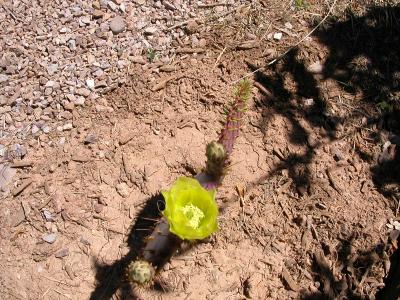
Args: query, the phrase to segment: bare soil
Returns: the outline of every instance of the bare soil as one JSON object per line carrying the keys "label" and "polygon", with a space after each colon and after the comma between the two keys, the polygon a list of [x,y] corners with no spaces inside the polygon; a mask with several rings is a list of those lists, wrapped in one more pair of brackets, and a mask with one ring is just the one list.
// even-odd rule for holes
{"label": "bare soil", "polygon": [[[299,9],[285,11],[286,2],[273,8],[261,0],[258,7],[246,6],[234,12],[223,21],[208,24],[211,30],[200,31],[207,42],[206,50],[199,53],[181,53],[165,73],[159,64],[134,65],[128,70],[129,79],[125,85],[109,93],[95,104],[76,108],[73,112],[73,128],[27,141],[28,154],[22,161],[14,160],[17,176],[12,193],[0,202],[0,289],[4,299],[367,299],[373,299],[384,286],[390,267],[390,257],[397,250],[396,229],[392,224],[398,219],[399,187],[399,72],[399,7],[354,6],[352,15],[345,15],[343,2],[336,7],[335,16],[330,18],[313,34],[275,63],[256,71],[288,49],[308,33],[327,12],[327,7],[317,4]],[[140,252],[141,241],[152,227],[141,218],[159,214],[159,191],[168,187],[179,175],[192,176],[201,170],[205,162],[205,144],[217,139],[224,106],[229,103],[236,82],[252,70],[253,92],[244,127],[233,152],[232,165],[217,196],[220,207],[219,230],[212,238],[189,249],[183,249],[166,264],[153,288],[132,289],[124,280],[123,269],[130,257]],[[260,23],[270,27],[268,33],[283,32],[282,40],[261,36]],[[43,241],[51,233],[57,234],[54,243]],[[383,102],[391,105],[391,109],[380,108]],[[383,147],[389,141],[391,152]]]}

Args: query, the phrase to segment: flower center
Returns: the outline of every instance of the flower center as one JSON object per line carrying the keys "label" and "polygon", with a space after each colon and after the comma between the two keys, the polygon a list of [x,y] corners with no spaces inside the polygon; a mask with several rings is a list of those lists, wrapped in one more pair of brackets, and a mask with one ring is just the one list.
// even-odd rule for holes
{"label": "flower center", "polygon": [[196,206],[192,204],[188,204],[182,208],[182,210],[184,214],[189,221],[189,226],[193,228],[193,229],[197,229],[198,228],[201,221],[204,217],[204,215],[203,211]]}

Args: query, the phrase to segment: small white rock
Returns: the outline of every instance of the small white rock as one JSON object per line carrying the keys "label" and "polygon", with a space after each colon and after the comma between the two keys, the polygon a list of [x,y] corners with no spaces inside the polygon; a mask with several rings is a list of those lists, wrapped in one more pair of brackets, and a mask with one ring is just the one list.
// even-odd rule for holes
{"label": "small white rock", "polygon": [[311,98],[307,98],[309,99],[304,99],[304,105],[307,106],[312,106],[314,104],[314,100]]}
{"label": "small white rock", "polygon": [[79,98],[78,96],[74,102],[74,104],[79,106],[83,106],[85,102],[85,98],[81,96],[79,96]]}
{"label": "small white rock", "polygon": [[65,124],[63,127],[62,127],[64,131],[71,130],[73,127],[74,126],[70,123]]}
{"label": "small white rock", "polygon": [[87,57],[87,61],[89,64],[93,64],[96,60],[95,56],[91,54],[88,54]]}
{"label": "small white rock", "polygon": [[398,221],[394,221],[393,224],[393,225],[396,230],[400,230],[400,223]]}
{"label": "small white rock", "polygon": [[383,150],[386,150],[391,144],[391,142],[390,141],[386,141],[383,145]]}
{"label": "small white rock", "polygon": [[0,156],[4,156],[4,155],[6,152],[7,148],[3,145],[0,144]]}
{"label": "small white rock", "polygon": [[76,48],[76,41],[74,39],[70,39],[68,42],[68,46],[70,49],[71,50],[76,50],[77,46]]}
{"label": "small white rock", "polygon": [[9,77],[9,76],[1,74],[0,75],[0,83],[4,83],[8,81]]}
{"label": "small white rock", "polygon": [[50,132],[51,128],[47,125],[45,125],[42,129],[43,132],[47,134],[48,133]]}
{"label": "small white rock", "polygon": [[308,66],[307,70],[312,73],[315,74],[317,74],[322,73],[324,68],[320,61],[317,61]]}
{"label": "small white rock", "polygon": [[280,41],[282,37],[282,33],[280,32],[278,32],[274,34],[273,37],[274,39],[279,41],[279,39]]}
{"label": "small white rock", "polygon": [[118,184],[117,183],[116,188],[117,192],[124,198],[127,198],[129,195],[130,194],[128,185],[124,182],[122,182]]}
{"label": "small white rock", "polygon": [[101,69],[98,69],[92,74],[96,77],[101,77],[104,73],[105,72]]}
{"label": "small white rock", "polygon": [[76,90],[76,94],[77,94],[81,96],[88,97],[90,94],[91,93],[89,89],[83,88],[79,88]]}
{"label": "small white rock", "polygon": [[49,233],[51,234],[46,234],[42,236],[42,239],[46,242],[50,244],[52,244],[56,241],[57,237],[58,236],[54,233]]}
{"label": "small white rock", "polygon": [[54,221],[53,217],[50,211],[46,209],[45,209],[41,212],[43,212],[43,216],[45,217],[46,221],[50,222]]}
{"label": "small white rock", "polygon": [[148,35],[152,35],[157,32],[157,28],[153,26],[152,26],[145,28],[144,33]]}
{"label": "small white rock", "polygon": [[49,80],[45,85],[45,87],[54,87],[56,83],[54,80]]}
{"label": "small white rock", "polygon": [[80,22],[83,24],[90,24],[90,17],[88,16],[84,16],[80,18]]}
{"label": "small white rock", "polygon": [[32,134],[37,134],[35,133],[39,132],[40,128],[35,125],[33,125],[32,128],[31,132],[32,130]]}
{"label": "small white rock", "polygon": [[90,79],[92,78],[86,80],[86,84],[89,89],[94,89],[95,85],[95,83],[94,79]]}
{"label": "small white rock", "polygon": [[291,23],[287,22],[283,25],[286,27],[286,28],[291,30],[292,28],[293,30],[293,25]]}
{"label": "small white rock", "polygon": [[66,98],[71,102],[75,102],[76,100],[76,99],[75,95],[71,94],[66,94]]}
{"label": "small white rock", "polygon": [[123,69],[123,68],[125,65],[125,61],[121,60],[118,60],[117,63],[117,65],[119,69]]}
{"label": "small white rock", "polygon": [[126,11],[126,7],[124,3],[122,3],[121,2],[120,7],[121,12],[125,13]]}
{"label": "small white rock", "polygon": [[108,1],[108,5],[111,10],[115,11],[118,7],[114,2],[110,1]]}
{"label": "small white rock", "polygon": [[58,71],[58,64],[51,64],[47,67],[47,71],[49,75],[53,75],[54,73]]}

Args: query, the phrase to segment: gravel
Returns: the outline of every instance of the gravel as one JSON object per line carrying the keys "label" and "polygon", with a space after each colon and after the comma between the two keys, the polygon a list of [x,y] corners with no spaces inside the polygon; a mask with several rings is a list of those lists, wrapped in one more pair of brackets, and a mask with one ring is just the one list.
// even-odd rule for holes
{"label": "gravel", "polygon": [[6,0],[0,7],[0,30],[2,34],[0,41],[0,95],[1,111],[0,120],[3,127],[0,133],[0,138],[11,138],[17,136],[21,140],[44,133],[52,132],[51,127],[69,131],[69,125],[65,126],[72,117],[73,111],[86,106],[92,106],[98,111],[112,111],[112,107],[105,107],[101,101],[103,94],[126,82],[130,65],[137,64],[148,70],[148,52],[152,51],[156,53],[153,63],[168,65],[177,54],[176,48],[184,46],[189,47],[202,42],[199,19],[228,9],[226,6],[205,8],[203,4],[210,4],[214,1],[199,1],[189,2],[180,0],[160,1],[128,0],[70,2],[66,1],[24,2]]}

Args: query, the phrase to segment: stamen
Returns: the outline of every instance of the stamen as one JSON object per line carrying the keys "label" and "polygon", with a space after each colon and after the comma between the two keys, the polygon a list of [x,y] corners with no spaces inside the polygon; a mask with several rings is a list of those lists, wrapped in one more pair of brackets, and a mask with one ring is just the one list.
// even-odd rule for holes
{"label": "stamen", "polygon": [[198,228],[201,221],[204,217],[204,215],[203,211],[196,206],[192,204],[185,205],[182,209],[183,212],[189,221],[189,226],[193,228],[193,229],[197,229]]}

